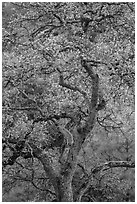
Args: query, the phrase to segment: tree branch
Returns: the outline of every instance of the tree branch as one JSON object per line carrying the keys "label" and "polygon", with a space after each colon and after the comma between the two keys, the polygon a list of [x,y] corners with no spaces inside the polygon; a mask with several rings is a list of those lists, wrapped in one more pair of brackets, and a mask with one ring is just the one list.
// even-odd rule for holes
{"label": "tree branch", "polygon": [[98,100],[99,81],[99,78],[97,74],[95,74],[93,70],[91,65],[87,63],[87,61],[81,57],[81,64],[86,71],[90,77],[92,81],[92,90],[91,99],[88,103],[87,106],[88,104],[88,115],[87,120],[84,126],[83,127],[78,129],[78,132],[82,134],[80,135],[83,135],[83,140],[84,140],[86,136],[92,129],[94,125],[95,118],[97,111],[96,109]]}
{"label": "tree branch", "polygon": [[82,90],[75,86],[73,86],[69,84],[65,83],[63,76],[63,75],[59,69],[57,67],[57,69],[60,74],[60,76],[59,85],[63,87],[74,91],[74,92],[78,91],[80,93],[85,97],[86,97],[86,92],[82,91]]}
{"label": "tree branch", "polygon": [[123,167],[134,168],[135,168],[135,164],[133,161],[132,163],[127,161],[110,161],[105,163],[101,165],[99,165],[99,166],[94,168],[94,169],[91,170],[91,173],[94,174],[100,171],[105,171],[111,168]]}
{"label": "tree branch", "polygon": [[62,114],[55,115],[51,115],[47,117],[38,118],[33,121],[33,124],[39,122],[46,122],[50,120],[56,119],[57,120],[64,118],[68,118],[73,120],[73,117],[71,115],[64,113],[60,113]]}
{"label": "tree branch", "polygon": [[86,92],[75,86],[73,86],[69,84],[67,84],[64,80],[62,72],[57,68],[57,70],[59,73],[60,78],[59,79],[59,85],[63,87],[71,90],[75,92],[77,92],[77,91],[82,94],[88,105],[89,105],[89,100],[87,96]]}
{"label": "tree branch", "polygon": [[44,169],[50,180],[54,188],[56,193],[58,193],[58,172],[52,167],[52,163],[50,162],[49,157],[45,154],[43,153],[42,149],[37,147],[36,145],[31,142],[31,143],[28,144],[32,147],[33,151],[33,153],[34,157],[38,159],[42,164]]}
{"label": "tree branch", "polygon": [[42,111],[41,108],[40,108],[35,100],[30,98],[27,94],[20,89],[18,89],[19,91],[23,96],[23,97],[28,99],[29,100],[30,100],[36,104],[36,107],[39,112],[40,112],[41,116],[44,116]]}
{"label": "tree branch", "polygon": [[80,202],[82,197],[86,191],[90,186],[92,182],[93,178],[93,175],[101,171],[105,171],[110,169],[111,168],[126,167],[131,168],[135,168],[135,164],[133,161],[132,163],[127,161],[111,161],[107,162],[92,169],[91,172],[91,173],[87,179],[81,186],[79,190],[78,195],[76,201]]}

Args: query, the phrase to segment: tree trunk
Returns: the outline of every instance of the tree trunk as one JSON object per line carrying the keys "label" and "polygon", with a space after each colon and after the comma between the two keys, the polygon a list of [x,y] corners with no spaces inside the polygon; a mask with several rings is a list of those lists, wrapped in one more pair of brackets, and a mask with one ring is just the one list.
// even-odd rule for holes
{"label": "tree trunk", "polygon": [[[59,168],[60,167],[58,171],[56,171],[53,167],[47,154],[43,155],[42,151],[37,148],[35,152],[36,156],[42,163],[45,171],[49,177],[53,186],[57,197],[57,201],[60,202],[72,202],[74,201],[73,196],[72,185],[72,181],[74,174],[76,170],[79,152],[80,152],[82,145],[85,140],[87,136],[93,128],[94,127],[95,119],[97,111],[96,109],[98,101],[98,97],[99,79],[98,75],[94,73],[91,66],[87,64],[85,60],[83,60],[82,65],[85,69],[91,78],[92,80],[92,94],[91,101],[87,99],[88,111],[89,113],[84,125],[76,125],[71,132],[65,128],[60,127],[60,130],[67,142],[66,149],[68,148],[67,155],[65,151],[65,157],[63,153],[62,155],[63,159],[61,158],[59,163],[58,164]],[[77,89],[67,84],[63,81],[62,74],[60,77],[60,85],[61,85],[70,89],[75,90]],[[82,196],[82,192],[79,198],[79,200],[80,200]]]}
{"label": "tree trunk", "polygon": [[72,180],[70,179],[65,178],[63,177],[64,178],[59,178],[58,181],[57,186],[58,184],[58,191],[57,193],[56,191],[57,195],[58,199],[57,197],[58,202],[73,202],[73,197],[72,184]]}

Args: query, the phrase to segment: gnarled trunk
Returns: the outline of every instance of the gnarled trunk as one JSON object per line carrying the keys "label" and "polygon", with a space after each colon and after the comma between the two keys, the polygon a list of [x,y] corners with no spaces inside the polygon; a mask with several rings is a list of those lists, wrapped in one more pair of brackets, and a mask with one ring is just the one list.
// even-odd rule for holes
{"label": "gnarled trunk", "polygon": [[[72,182],[74,174],[76,170],[78,159],[79,153],[81,149],[82,145],[85,140],[87,136],[93,128],[94,127],[95,119],[97,111],[98,95],[99,83],[99,79],[98,75],[93,72],[92,67],[93,66],[88,65],[85,60],[82,60],[82,65],[85,69],[92,80],[92,93],[91,100],[88,99],[85,93],[81,92],[86,98],[87,103],[88,107],[88,114],[87,119],[86,119],[84,124],[78,125],[75,126],[72,131],[67,130],[65,127],[59,127],[60,131],[64,136],[67,142],[65,148],[65,149],[61,155],[61,156],[58,163],[58,171],[55,170],[52,166],[52,164],[48,158],[48,154],[44,156],[42,152],[41,151],[37,152],[36,157],[42,162],[45,171],[49,177],[53,186],[54,186],[54,189],[56,196],[58,202],[72,202],[74,201],[72,188]],[[66,88],[68,88],[75,91],[79,91],[79,89],[65,83],[62,74],[60,74],[60,85]],[[80,201],[82,194],[82,190],[80,195],[79,193],[79,199]]]}

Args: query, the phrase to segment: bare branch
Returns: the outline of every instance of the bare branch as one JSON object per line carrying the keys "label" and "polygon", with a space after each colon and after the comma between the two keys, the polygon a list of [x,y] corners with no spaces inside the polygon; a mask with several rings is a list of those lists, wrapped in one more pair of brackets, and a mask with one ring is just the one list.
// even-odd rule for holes
{"label": "bare branch", "polygon": [[83,173],[84,173],[84,175],[88,176],[88,174],[86,170],[82,164],[78,163],[77,165],[81,168]]}
{"label": "bare branch", "polygon": [[30,100],[35,103],[37,109],[40,113],[42,117],[43,115],[44,117],[43,112],[39,106],[38,105],[36,101],[35,100],[35,99],[30,98],[27,94],[20,89],[18,89],[19,91],[23,96],[23,97],[28,99],[29,100]]}
{"label": "bare branch", "polygon": [[99,166],[94,168],[94,169],[91,170],[91,173],[94,174],[100,171],[105,171],[111,168],[123,167],[134,168],[135,168],[135,164],[133,161],[132,163],[127,161],[111,161],[107,162]]}
{"label": "bare branch", "polygon": [[80,93],[85,97],[86,97],[86,92],[82,91],[82,90],[75,86],[71,86],[71,85],[64,82],[64,79],[62,74],[60,71],[60,78],[59,85],[66,88],[74,91],[74,92],[78,91]]}
{"label": "bare branch", "polygon": [[58,120],[62,118],[69,118],[73,120],[73,117],[72,116],[65,113],[60,113],[62,114],[55,115],[51,115],[47,117],[38,118],[33,121],[33,124],[39,122],[47,122],[47,121],[55,119]]}
{"label": "bare branch", "polygon": [[67,146],[70,147],[73,145],[74,141],[73,142],[73,137],[72,133],[65,128],[66,127],[60,126],[59,125],[59,129],[62,134],[63,134],[66,139],[67,143]]}
{"label": "bare branch", "polygon": [[91,173],[87,179],[81,186],[78,193],[77,200],[75,200],[80,202],[82,197],[86,191],[90,186],[92,182],[93,178],[93,175],[101,171],[105,171],[111,168],[126,167],[131,168],[135,168],[135,164],[133,161],[133,163],[125,161],[111,161],[107,162],[103,164],[98,166],[91,170]]}
{"label": "bare branch", "polygon": [[[124,3],[129,7],[132,12],[134,12],[134,7],[136,6],[132,7],[130,3],[130,2],[126,2]],[[135,3],[133,2],[131,2],[131,3]]]}
{"label": "bare branch", "polygon": [[116,125],[118,126],[108,125],[101,123],[103,122],[105,118],[104,118],[101,122],[97,116],[97,121],[101,127],[102,125],[103,129],[104,127],[106,131],[110,131],[107,129],[113,129],[120,128],[120,126]]}
{"label": "bare branch", "polygon": [[73,50],[78,49],[81,53],[82,51],[81,47],[77,45],[73,46],[68,46],[70,45],[64,47],[58,52],[63,52],[69,50]]}
{"label": "bare branch", "polygon": [[94,72],[93,73],[92,66],[97,66],[98,63],[93,62],[95,63],[93,65],[91,64],[90,66],[86,63],[91,62],[84,59],[83,58],[81,55],[80,59],[81,57],[81,64],[84,68],[91,78],[93,80],[94,80],[98,77],[97,76]]}
{"label": "bare branch", "polygon": [[64,22],[62,18],[57,14],[55,12],[51,13],[54,15],[52,16],[55,16],[63,26]]}
{"label": "bare branch", "polygon": [[30,181],[33,186],[37,189],[41,191],[44,191],[53,195],[56,196],[56,194],[50,190],[45,188],[43,189],[38,187],[34,182],[35,181]]}
{"label": "bare branch", "polygon": [[39,110],[35,107],[15,107],[17,108],[13,107],[8,108],[10,109],[2,109],[2,111],[8,111],[6,112],[11,111],[15,111],[13,110],[18,111],[23,111],[28,110],[26,111],[33,110]]}

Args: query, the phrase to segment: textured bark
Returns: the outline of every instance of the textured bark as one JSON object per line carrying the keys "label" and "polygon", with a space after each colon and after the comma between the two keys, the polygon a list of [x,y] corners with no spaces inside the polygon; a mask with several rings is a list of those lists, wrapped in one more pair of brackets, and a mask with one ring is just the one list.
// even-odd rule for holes
{"label": "textured bark", "polygon": [[62,176],[64,177],[59,177],[58,179],[57,186],[58,184],[58,189],[57,193],[58,197],[57,195],[58,199],[57,197],[58,202],[73,202],[73,197],[72,184],[72,180],[67,178],[67,177]]}
{"label": "textured bark", "polygon": [[[77,165],[79,153],[81,149],[83,143],[86,138],[88,133],[91,131],[94,126],[96,113],[97,113],[96,106],[97,108],[98,96],[99,79],[98,76],[93,71],[91,66],[86,63],[87,62],[83,60],[82,65],[86,70],[92,80],[92,96],[91,101],[87,100],[87,96],[86,99],[89,111],[89,116],[88,114],[87,120],[84,126],[75,127],[71,133],[73,137],[73,144],[70,148],[67,157],[66,161],[61,165],[60,176],[58,179],[58,196],[59,194],[58,200],[62,202],[72,202],[74,201],[73,197],[72,186],[72,181]],[[61,78],[60,85],[73,90],[75,89],[67,85],[63,80],[63,78]],[[81,200],[81,197],[79,197],[79,200]]]}
{"label": "textured bark", "polygon": [[[91,101],[86,98],[88,97],[84,95],[86,94],[82,92],[78,89],[79,88],[73,87],[65,83],[62,75],[60,75],[60,85],[66,88],[68,88],[74,91],[78,91],[83,94],[87,102],[89,115],[88,114],[87,120],[84,126],[75,126],[70,135],[73,137],[73,144],[71,143],[70,147],[69,145],[68,155],[65,155],[65,159],[60,165],[60,170],[58,176],[54,175],[53,174],[49,172],[48,174],[50,177],[55,190],[57,196],[57,200],[60,202],[72,202],[74,201],[73,197],[72,186],[72,182],[74,174],[76,170],[79,155],[82,145],[86,138],[88,133],[91,131],[94,126],[96,113],[97,113],[96,106],[97,108],[98,98],[98,94],[99,80],[98,75],[96,75],[93,71],[91,66],[86,63],[83,59],[82,64],[82,65],[85,69],[92,80],[92,96]],[[67,138],[69,134],[68,133],[64,128],[61,132],[63,133],[65,138]],[[45,169],[49,170],[45,164],[44,163]],[[57,183],[55,185],[54,181],[55,182]],[[67,147],[68,149],[68,144]]]}

